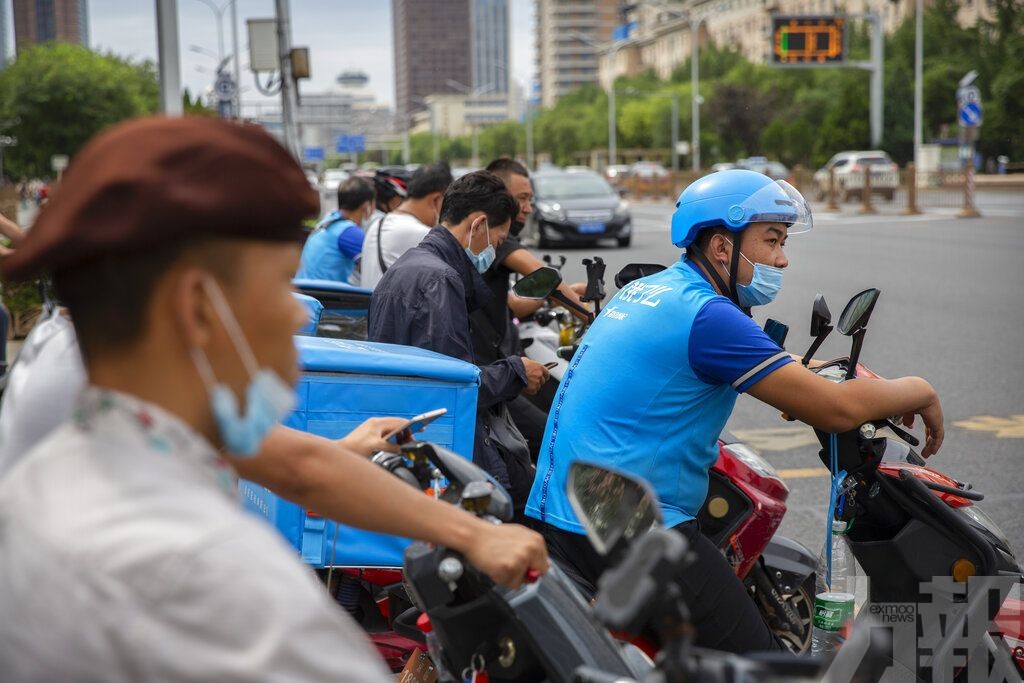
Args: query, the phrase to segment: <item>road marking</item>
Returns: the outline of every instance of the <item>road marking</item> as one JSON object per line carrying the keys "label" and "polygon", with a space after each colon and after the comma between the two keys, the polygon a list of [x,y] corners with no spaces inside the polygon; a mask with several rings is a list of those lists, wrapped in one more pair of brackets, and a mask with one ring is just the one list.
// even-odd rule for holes
{"label": "road marking", "polygon": [[732,434],[745,443],[760,451],[786,451],[818,444],[818,440],[811,428],[804,425],[794,425],[770,428],[737,430],[730,430]]}
{"label": "road marking", "polygon": [[784,479],[812,478],[817,477],[825,477],[829,476],[828,470],[823,467],[813,467],[809,468],[799,468],[783,469],[777,470],[779,475]]}
{"label": "road marking", "polygon": [[952,423],[954,426],[974,431],[994,432],[997,438],[1024,438],[1024,415],[1013,415],[1006,417],[999,417],[987,415],[983,415]]}

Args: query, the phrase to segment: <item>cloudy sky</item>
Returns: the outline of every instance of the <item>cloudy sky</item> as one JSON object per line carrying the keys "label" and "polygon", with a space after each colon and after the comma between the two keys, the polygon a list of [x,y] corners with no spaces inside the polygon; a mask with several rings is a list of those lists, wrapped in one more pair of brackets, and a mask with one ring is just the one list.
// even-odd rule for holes
{"label": "cloudy sky", "polygon": [[[391,16],[390,0],[291,0],[293,45],[310,47],[313,79],[302,83],[303,93],[329,90],[337,73],[348,70],[363,70],[371,77],[369,85],[381,103],[394,105],[394,85]],[[135,58],[156,59],[155,0],[88,0],[91,47]],[[217,22],[210,4],[225,8],[229,0],[177,0],[183,83],[194,93],[203,91],[210,85],[216,59],[190,50],[193,45],[215,54],[218,49]],[[510,0],[512,31],[512,60],[516,79],[527,85],[533,70],[533,0]],[[274,17],[274,0],[236,0],[242,68],[243,101],[262,99],[252,86],[252,74],[245,69],[247,62],[246,19]],[[225,54],[231,53],[230,10],[223,12]],[[466,38],[454,35],[453,41]]]}

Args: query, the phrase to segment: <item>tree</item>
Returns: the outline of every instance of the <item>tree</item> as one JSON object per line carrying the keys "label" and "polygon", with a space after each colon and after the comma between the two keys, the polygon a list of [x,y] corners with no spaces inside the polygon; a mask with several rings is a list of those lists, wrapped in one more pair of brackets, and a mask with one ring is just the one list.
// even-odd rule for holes
{"label": "tree", "polygon": [[158,87],[155,66],[150,62],[134,63],[112,55],[100,55],[81,46],[69,44],[44,44],[22,51],[13,63],[0,74],[0,119],[17,122],[5,132],[18,138],[18,145],[5,151],[5,167],[13,177],[22,176],[44,177],[51,173],[50,158],[55,154],[73,155],[92,137],[105,128],[121,120],[154,112],[158,105]]}

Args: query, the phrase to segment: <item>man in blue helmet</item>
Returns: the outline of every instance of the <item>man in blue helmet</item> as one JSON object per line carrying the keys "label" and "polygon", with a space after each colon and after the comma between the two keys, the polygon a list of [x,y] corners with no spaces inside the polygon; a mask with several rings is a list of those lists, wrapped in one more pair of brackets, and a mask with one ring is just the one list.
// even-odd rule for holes
{"label": "man in blue helmet", "polygon": [[717,172],[693,182],[680,196],[672,222],[672,242],[687,254],[666,270],[630,283],[615,295],[588,331],[561,384],[547,424],[535,480],[526,509],[548,541],[549,553],[585,590],[592,589],[607,563],[589,544],[565,494],[569,464],[577,459],[609,465],[650,481],[658,494],[665,525],[686,535],[697,559],[677,579],[697,628],[697,645],[735,652],[781,649],[782,645],[765,623],[722,553],[701,533],[696,518],[707,494],[708,472],[718,457],[717,439],[732,412],[738,393],[745,392],[802,421],[829,432],[844,432],[874,418],[904,414],[907,426],[920,413],[927,429],[926,457],[938,450],[943,437],[941,405],[932,386],[918,377],[834,384],[795,362],[749,318],[749,307],[770,303],[779,290],[788,261],[782,249],[789,235],[811,229],[811,214],[803,197],[791,185],[745,169]]}

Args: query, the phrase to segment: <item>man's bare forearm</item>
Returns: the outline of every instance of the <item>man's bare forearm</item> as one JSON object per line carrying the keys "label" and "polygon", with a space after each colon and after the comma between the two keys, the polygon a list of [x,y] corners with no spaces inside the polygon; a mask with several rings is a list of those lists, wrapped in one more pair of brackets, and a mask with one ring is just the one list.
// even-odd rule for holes
{"label": "man's bare forearm", "polygon": [[280,426],[268,436],[259,455],[251,459],[231,459],[240,476],[267,487],[279,495],[319,514],[352,526],[377,532],[414,538],[464,550],[484,522],[451,505],[440,502],[410,486],[361,456],[328,439]]}

